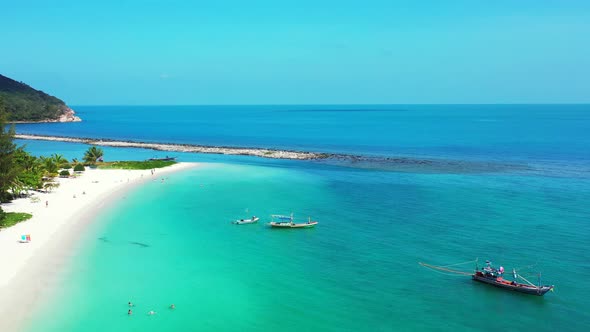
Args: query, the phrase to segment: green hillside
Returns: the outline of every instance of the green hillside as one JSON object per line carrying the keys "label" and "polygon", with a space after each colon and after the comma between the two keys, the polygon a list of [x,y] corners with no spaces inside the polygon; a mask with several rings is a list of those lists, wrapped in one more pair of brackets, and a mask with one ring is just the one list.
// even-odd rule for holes
{"label": "green hillside", "polygon": [[[8,121],[57,121],[69,113],[71,119],[74,119],[73,112],[62,100],[35,89],[21,82],[18,82],[0,74],[0,102],[2,102],[7,113]],[[67,121],[76,121],[74,120],[64,120]]]}

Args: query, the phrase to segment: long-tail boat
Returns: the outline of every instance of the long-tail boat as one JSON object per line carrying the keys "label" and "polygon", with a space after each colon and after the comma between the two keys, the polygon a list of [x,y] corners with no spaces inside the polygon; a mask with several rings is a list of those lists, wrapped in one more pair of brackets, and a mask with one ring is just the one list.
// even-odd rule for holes
{"label": "long-tail boat", "polygon": [[[541,273],[538,274],[538,284],[536,285],[532,283],[522,276],[518,274],[514,268],[512,272],[513,278],[512,282],[503,278],[505,270],[501,265],[499,269],[493,268],[490,261],[486,261],[486,266],[479,270],[477,266],[472,278],[474,280],[501,288],[511,290],[522,293],[541,296],[554,288],[554,285],[541,285]],[[517,282],[518,279],[522,279],[526,283]]]}
{"label": "long-tail boat", "polygon": [[[512,272],[513,279],[512,281],[504,279],[503,275],[505,271],[503,267],[501,266],[497,269],[493,267],[490,261],[486,261],[486,266],[480,269],[477,264],[477,260],[475,260],[476,264],[475,271],[472,273],[450,269],[450,266],[465,264],[462,263],[444,266],[436,266],[420,262],[418,263],[425,267],[454,274],[471,275],[472,280],[480,282],[500,288],[504,289],[532,295],[543,296],[549,291],[553,291],[554,287],[553,285],[541,285],[541,273],[538,274],[538,284],[536,285],[532,283],[524,277],[518,274],[514,268]],[[518,282],[519,279],[523,280],[525,283]]]}
{"label": "long-tail boat", "polygon": [[233,221],[232,223],[241,225],[242,224],[250,224],[257,223],[259,219],[259,217],[254,216],[250,219],[241,219]]}
{"label": "long-tail boat", "polygon": [[272,215],[272,221],[268,224],[274,228],[308,228],[313,227],[319,223],[316,221],[312,221],[311,218],[308,218],[308,221],[303,223],[295,223],[293,218],[293,214],[288,216],[282,215]]}

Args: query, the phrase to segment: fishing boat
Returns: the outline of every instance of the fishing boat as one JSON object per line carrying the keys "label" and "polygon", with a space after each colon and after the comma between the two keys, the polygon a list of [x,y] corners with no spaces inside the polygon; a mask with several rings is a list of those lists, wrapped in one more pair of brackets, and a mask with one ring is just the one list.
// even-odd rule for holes
{"label": "fishing boat", "polygon": [[[477,267],[472,277],[473,280],[488,284],[493,286],[518,292],[528,294],[542,296],[549,291],[553,290],[554,286],[552,285],[541,285],[541,273],[538,274],[538,284],[536,285],[532,283],[522,276],[518,274],[514,268],[512,272],[513,280],[511,281],[504,279],[504,269],[501,265],[498,269],[493,268],[490,261],[486,261],[486,266],[479,270]],[[519,278],[526,282],[524,283],[518,282]]]}
{"label": "fishing boat", "polygon": [[234,224],[240,224],[238,225],[245,224],[250,224],[257,223],[259,219],[259,217],[253,216],[252,218],[248,219],[241,219],[233,221]]}
{"label": "fishing boat", "polygon": [[[443,266],[437,266],[419,262],[420,265],[428,268],[453,274],[470,275],[473,280],[500,288],[514,291],[526,294],[541,296],[545,295],[549,291],[553,291],[554,287],[553,285],[541,285],[541,273],[538,274],[538,284],[536,285],[532,283],[513,269],[512,273],[513,279],[512,281],[504,279],[504,268],[501,266],[497,269],[493,267],[491,261],[486,261],[486,266],[480,269],[477,264],[477,260],[475,260],[476,265],[475,270],[473,273],[456,270],[449,268],[450,267],[467,263],[472,263],[473,261]],[[523,280],[526,283],[518,282],[519,279]]]}
{"label": "fishing boat", "polygon": [[272,221],[268,224],[274,228],[309,228],[313,227],[319,223],[316,221],[312,221],[311,218],[308,218],[308,221],[303,223],[295,223],[294,221],[293,214],[288,216],[282,215],[272,215]]}

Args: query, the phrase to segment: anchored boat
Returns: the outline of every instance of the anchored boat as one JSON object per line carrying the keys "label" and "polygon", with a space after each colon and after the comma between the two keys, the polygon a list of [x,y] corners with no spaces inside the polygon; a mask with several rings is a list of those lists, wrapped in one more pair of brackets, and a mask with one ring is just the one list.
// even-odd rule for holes
{"label": "anchored boat", "polygon": [[[518,292],[532,295],[543,296],[549,291],[553,291],[554,287],[553,285],[541,285],[541,273],[538,274],[538,284],[536,285],[532,283],[524,277],[518,274],[514,268],[512,272],[513,279],[512,281],[504,279],[504,268],[501,266],[497,269],[493,267],[490,261],[486,261],[486,266],[479,269],[477,264],[477,260],[475,260],[476,265],[474,273],[465,272],[451,269],[449,267],[462,264],[462,263],[444,266],[436,266],[420,262],[418,263],[425,267],[454,274],[471,275],[473,280],[497,287]],[[525,283],[518,282],[519,279],[523,280]]]}
{"label": "anchored boat", "polygon": [[274,228],[309,228],[313,227],[319,223],[316,221],[312,221],[311,218],[308,218],[308,221],[303,223],[295,223],[294,221],[293,214],[288,216],[282,215],[271,215],[272,221],[268,224]]}
{"label": "anchored boat", "polygon": [[[475,272],[472,276],[473,280],[492,285],[501,288],[527,294],[542,296],[555,287],[552,285],[541,285],[541,273],[538,274],[538,284],[536,285],[532,283],[522,276],[518,274],[514,268],[512,272],[513,276],[513,281],[504,280],[503,276],[505,271],[501,265],[499,269],[493,268],[490,261],[486,261],[486,266],[479,270],[478,271],[477,264]],[[524,284],[516,281],[520,279],[526,282]]]}
{"label": "anchored boat", "polygon": [[257,223],[259,219],[259,217],[254,216],[250,219],[240,219],[233,222],[235,224],[248,224]]}

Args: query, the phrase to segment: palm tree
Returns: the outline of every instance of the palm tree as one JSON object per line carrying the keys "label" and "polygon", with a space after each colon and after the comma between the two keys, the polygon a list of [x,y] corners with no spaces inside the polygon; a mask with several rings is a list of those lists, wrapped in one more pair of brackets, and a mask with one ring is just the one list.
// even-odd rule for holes
{"label": "palm tree", "polygon": [[66,166],[69,163],[67,159],[62,156],[64,155],[58,154],[52,154],[51,157],[53,159],[54,163],[58,165],[60,167]]}
{"label": "palm tree", "polygon": [[47,176],[52,177],[56,176],[59,169],[59,166],[54,162],[53,158],[49,157],[50,158],[41,156],[40,159],[44,169]]}
{"label": "palm tree", "polygon": [[102,149],[95,147],[97,146],[92,146],[85,152],[84,159],[85,162],[94,164],[97,160],[102,159],[103,155],[104,154]]}
{"label": "palm tree", "polygon": [[15,152],[14,157],[16,162],[14,167],[18,169],[18,174],[12,190],[17,195],[19,192],[37,189],[42,187],[43,183],[42,179],[45,171],[45,167],[41,160],[25,151],[23,147],[19,147]]}

